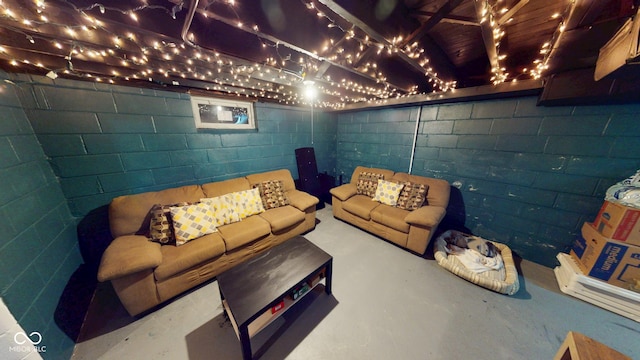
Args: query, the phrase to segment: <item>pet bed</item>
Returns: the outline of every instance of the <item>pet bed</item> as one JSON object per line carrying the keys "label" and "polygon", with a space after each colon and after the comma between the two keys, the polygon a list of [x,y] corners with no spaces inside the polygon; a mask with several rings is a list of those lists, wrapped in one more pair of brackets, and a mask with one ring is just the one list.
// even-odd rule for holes
{"label": "pet bed", "polygon": [[470,270],[458,259],[456,255],[449,254],[446,248],[447,244],[446,237],[464,235],[462,236],[477,238],[454,230],[448,230],[437,238],[434,248],[434,256],[438,264],[454,274],[468,281],[480,286],[502,294],[512,295],[519,291],[519,280],[512,253],[509,247],[500,243],[490,241],[497,249],[504,263],[504,267],[500,270],[492,270],[479,273]]}

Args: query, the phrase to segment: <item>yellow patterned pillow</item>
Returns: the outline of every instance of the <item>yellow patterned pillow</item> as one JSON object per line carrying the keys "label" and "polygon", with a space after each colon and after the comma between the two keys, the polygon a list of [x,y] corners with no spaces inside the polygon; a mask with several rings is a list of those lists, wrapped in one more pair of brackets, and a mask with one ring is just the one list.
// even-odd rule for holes
{"label": "yellow patterned pillow", "polygon": [[235,222],[240,221],[240,217],[239,213],[235,211],[235,204],[231,195],[232,194],[227,194],[221,196],[210,198],[204,198],[200,199],[201,202],[209,205],[213,215],[214,220],[216,227],[228,224]]}
{"label": "yellow patterned pillow", "polygon": [[217,231],[212,213],[208,204],[200,203],[195,205],[178,207],[171,207],[171,213],[173,221],[173,225],[177,246],[182,245],[194,239]]}
{"label": "yellow patterned pillow", "polygon": [[261,213],[265,211],[260,195],[258,187],[253,189],[236,192],[228,194],[232,196],[235,207],[235,211],[239,214],[241,220],[247,217],[252,215]]}
{"label": "yellow patterned pillow", "polygon": [[396,205],[404,184],[400,184],[393,182],[383,180],[379,179],[377,184],[377,188],[374,196],[372,200],[380,202],[387,205],[394,206]]}

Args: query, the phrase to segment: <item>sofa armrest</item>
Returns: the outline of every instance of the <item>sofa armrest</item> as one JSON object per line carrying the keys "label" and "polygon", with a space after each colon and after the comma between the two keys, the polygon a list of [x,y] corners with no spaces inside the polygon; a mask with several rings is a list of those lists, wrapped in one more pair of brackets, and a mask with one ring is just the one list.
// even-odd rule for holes
{"label": "sofa armrest", "polygon": [[357,194],[357,189],[355,184],[347,183],[349,184],[344,184],[334,188],[330,189],[330,193],[337,198],[342,201],[344,201],[348,199]]}
{"label": "sofa armrest", "polygon": [[126,235],[118,237],[112,241],[103,254],[98,272],[98,281],[103,282],[118,278],[144,270],[153,269],[162,263],[162,256],[159,243],[151,242],[146,236],[132,235]]}
{"label": "sofa armrest", "polygon": [[305,192],[297,190],[290,190],[286,192],[287,197],[290,201],[290,205],[304,212],[307,209],[319,203],[319,199],[316,197]]}
{"label": "sofa armrest", "polygon": [[408,224],[429,227],[433,227],[437,226],[444,217],[446,213],[446,209],[441,207],[427,205],[412,211],[406,215],[405,220]]}

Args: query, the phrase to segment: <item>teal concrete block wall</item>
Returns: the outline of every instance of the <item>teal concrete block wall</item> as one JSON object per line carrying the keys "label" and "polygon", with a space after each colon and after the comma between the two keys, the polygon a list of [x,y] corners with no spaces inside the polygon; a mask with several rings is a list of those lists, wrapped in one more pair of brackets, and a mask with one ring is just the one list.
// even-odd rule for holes
{"label": "teal concrete block wall", "polygon": [[82,262],[78,248],[74,218],[71,214],[60,185],[50,166],[22,107],[16,86],[2,80],[16,78],[0,71],[0,142],[0,215],[3,220],[0,224],[0,295],[13,315],[28,334],[37,330],[42,336],[42,344],[47,351],[41,354],[45,358],[69,358],[75,342],[68,338],[54,322],[54,313],[61,295],[70,277]]}
{"label": "teal concrete block wall", "polygon": [[[475,234],[507,244],[522,257],[547,266],[556,266],[556,253],[566,250],[584,221],[592,221],[600,208],[606,188],[634,173],[640,166],[640,124],[640,105],[536,107],[536,97],[422,106],[413,169],[414,174],[447,179],[454,187],[453,200],[447,216],[447,223],[464,226]],[[374,166],[407,172],[410,159],[410,149],[418,107],[351,112],[338,114],[338,146],[337,173],[345,175],[344,182],[348,181],[356,165]]]}
{"label": "teal concrete block wall", "polygon": [[115,196],[158,190],[182,185],[206,183],[264,171],[286,168],[297,178],[295,148],[315,146],[319,171],[334,174],[336,157],[336,119],[321,113],[314,113],[313,140],[311,132],[311,109],[289,107],[266,103],[255,103],[256,130],[240,131],[226,131],[196,129],[188,94],[58,79],[54,80],[35,76],[21,85],[21,99],[38,139],[60,183],[73,215],[81,218],[94,210],[106,206]]}

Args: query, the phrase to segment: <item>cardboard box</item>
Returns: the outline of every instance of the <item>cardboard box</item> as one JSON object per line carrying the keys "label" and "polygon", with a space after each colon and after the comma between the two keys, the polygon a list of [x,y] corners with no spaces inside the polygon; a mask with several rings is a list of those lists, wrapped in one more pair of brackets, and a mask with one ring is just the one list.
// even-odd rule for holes
{"label": "cardboard box", "polygon": [[600,210],[594,222],[596,229],[604,236],[611,239],[624,242],[635,245],[640,245],[640,209],[628,207],[615,202],[605,201]]}
{"label": "cardboard box", "polygon": [[584,223],[582,230],[582,235],[575,240],[570,253],[575,258],[579,268],[586,275],[605,281],[609,283],[629,290],[640,291],[640,246],[636,246],[606,238],[590,223]]}

